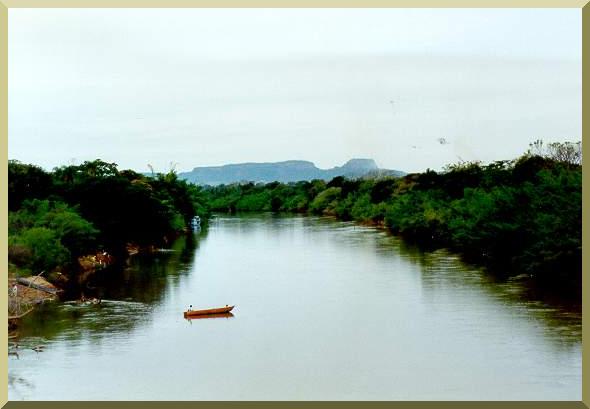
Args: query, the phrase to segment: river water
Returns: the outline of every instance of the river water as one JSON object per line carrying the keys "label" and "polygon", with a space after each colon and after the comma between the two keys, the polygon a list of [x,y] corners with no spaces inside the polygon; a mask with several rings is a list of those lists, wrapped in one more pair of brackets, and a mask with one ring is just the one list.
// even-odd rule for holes
{"label": "river water", "polygon": [[[531,299],[521,281],[497,281],[445,251],[423,252],[380,230],[321,217],[252,215],[214,217],[209,227],[190,238],[179,239],[169,251],[131,258],[123,271],[107,271],[96,278],[88,290],[101,293],[104,301],[99,305],[62,303],[43,306],[24,320],[19,330],[18,355],[9,355],[9,400],[488,400],[581,400],[581,311]],[[236,304],[232,317],[185,320],[181,312],[190,304],[202,308]],[[42,352],[29,349],[42,344]]]}

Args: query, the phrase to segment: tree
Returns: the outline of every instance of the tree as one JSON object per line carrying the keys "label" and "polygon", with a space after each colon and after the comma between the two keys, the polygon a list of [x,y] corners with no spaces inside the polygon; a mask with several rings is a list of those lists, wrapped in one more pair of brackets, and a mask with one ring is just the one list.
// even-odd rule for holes
{"label": "tree", "polygon": [[28,266],[34,270],[50,270],[67,262],[70,258],[70,253],[61,243],[55,232],[45,227],[34,227],[23,232],[16,240],[16,244],[28,248],[32,255]]}
{"label": "tree", "polygon": [[529,145],[528,155],[545,157],[558,162],[561,162],[573,165],[582,165],[582,147],[581,142],[555,142],[545,145],[542,140],[539,139]]}
{"label": "tree", "polygon": [[17,237],[23,234],[23,232],[33,228],[45,228],[51,230],[58,241],[69,251],[73,258],[93,249],[96,245],[96,238],[99,232],[91,223],[80,216],[76,209],[68,206],[65,203],[34,199],[30,201],[25,201],[19,211],[9,213],[9,225],[8,227],[9,235]]}
{"label": "tree", "polygon": [[315,213],[320,213],[324,212],[328,210],[333,210],[336,204],[336,200],[340,197],[341,188],[337,187],[331,187],[324,190],[317,195],[313,200],[310,205],[310,210]]}
{"label": "tree", "polygon": [[51,175],[38,166],[23,164],[18,161],[10,160],[8,164],[8,195],[9,211],[17,210],[25,200],[30,199],[47,197],[53,187]]}

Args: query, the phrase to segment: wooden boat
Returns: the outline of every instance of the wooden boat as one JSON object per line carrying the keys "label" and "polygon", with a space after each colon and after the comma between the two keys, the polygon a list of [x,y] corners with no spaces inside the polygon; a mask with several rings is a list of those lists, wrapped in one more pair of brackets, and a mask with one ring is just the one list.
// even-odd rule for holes
{"label": "wooden boat", "polygon": [[226,312],[228,313],[210,314],[201,315],[185,316],[186,321],[187,320],[207,319],[222,318],[232,318],[235,316],[230,312]]}
{"label": "wooden boat", "polygon": [[184,312],[184,316],[185,318],[203,315],[216,314],[221,314],[230,312],[234,307],[235,306],[225,306],[227,307],[209,309],[199,310],[194,310],[186,311]]}

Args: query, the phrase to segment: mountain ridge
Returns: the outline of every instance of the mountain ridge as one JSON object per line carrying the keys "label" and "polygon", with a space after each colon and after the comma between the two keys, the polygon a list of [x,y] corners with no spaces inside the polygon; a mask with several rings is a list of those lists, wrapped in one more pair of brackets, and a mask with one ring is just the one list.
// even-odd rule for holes
{"label": "mountain ridge", "polygon": [[207,185],[215,185],[242,182],[257,182],[268,183],[276,181],[285,183],[317,179],[330,180],[337,176],[354,178],[373,175],[378,176],[402,176],[406,173],[398,170],[383,169],[379,168],[373,159],[361,158],[352,158],[343,165],[327,169],[318,168],[313,162],[304,160],[289,160],[277,162],[252,162],[238,163],[215,166],[194,167],[191,171],[178,173],[178,177],[196,184]]}

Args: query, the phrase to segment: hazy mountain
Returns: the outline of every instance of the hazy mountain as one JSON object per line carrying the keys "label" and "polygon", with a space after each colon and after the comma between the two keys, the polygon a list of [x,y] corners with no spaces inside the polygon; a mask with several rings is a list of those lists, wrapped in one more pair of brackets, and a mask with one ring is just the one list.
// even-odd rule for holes
{"label": "hazy mountain", "polygon": [[351,159],[342,166],[326,169],[317,168],[312,162],[296,160],[270,163],[253,163],[231,164],[221,166],[197,167],[189,172],[181,172],[178,176],[193,183],[215,185],[246,181],[250,182],[292,182],[304,180],[320,179],[329,180],[337,176],[343,176],[352,178],[370,175],[383,175],[400,176],[405,174],[404,172],[385,169],[379,169],[374,160],[370,159]]}

